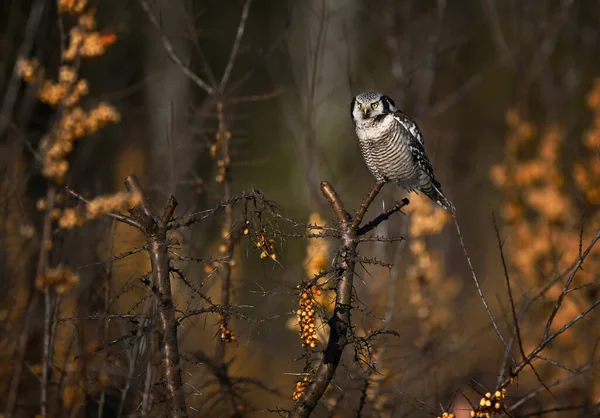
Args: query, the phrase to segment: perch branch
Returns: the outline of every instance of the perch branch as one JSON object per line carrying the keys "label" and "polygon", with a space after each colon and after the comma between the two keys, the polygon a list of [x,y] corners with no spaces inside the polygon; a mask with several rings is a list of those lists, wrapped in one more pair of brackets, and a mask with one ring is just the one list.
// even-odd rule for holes
{"label": "perch branch", "polygon": [[[377,183],[363,202],[353,218],[348,214],[342,201],[331,184],[325,181],[321,185],[321,191],[331,205],[332,210],[340,225],[341,232],[340,241],[341,246],[340,257],[336,270],[337,271],[336,298],[334,312],[328,323],[330,330],[330,334],[328,342],[317,370],[310,383],[290,413],[289,418],[305,418],[310,416],[335,375],[336,370],[341,360],[344,349],[350,343],[352,299],[353,283],[355,263],[357,259],[358,233],[361,229],[360,225],[368,209],[382,188],[384,183]],[[385,212],[377,217],[382,222],[393,214]],[[372,222],[362,228],[367,228]]]}
{"label": "perch branch", "polygon": [[361,236],[369,232],[374,229],[380,224],[385,221],[391,216],[395,213],[401,211],[402,207],[403,208],[409,204],[409,199],[404,198],[393,207],[386,211],[382,213],[372,220],[358,229],[357,235]]}
{"label": "perch branch", "polygon": [[356,229],[358,228],[367,211],[369,207],[372,203],[383,187],[384,183],[378,181],[375,185],[367,197],[361,205],[359,210],[355,216],[353,220],[352,227]]}

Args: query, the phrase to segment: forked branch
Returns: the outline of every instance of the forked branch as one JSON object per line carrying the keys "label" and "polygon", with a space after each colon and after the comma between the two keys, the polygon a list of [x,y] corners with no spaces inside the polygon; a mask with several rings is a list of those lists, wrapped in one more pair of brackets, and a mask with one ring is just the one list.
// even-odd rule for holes
{"label": "forked branch", "polygon": [[147,243],[146,247],[150,258],[152,271],[151,276],[153,289],[156,296],[156,302],[157,306],[155,319],[161,359],[161,371],[166,383],[172,417],[187,417],[185,399],[182,384],[180,361],[177,336],[177,323],[175,316],[170,283],[169,260],[166,231],[168,223],[171,219],[178,202],[171,196],[162,215],[158,216],[155,210],[146,200],[138,180],[135,175],[129,175],[125,181],[126,188],[132,193],[137,193],[142,197],[139,204],[129,210],[132,217],[141,226],[140,230],[144,233]]}
{"label": "forked branch", "polygon": [[308,417],[316,407],[320,399],[331,382],[342,357],[343,351],[349,343],[349,335],[351,328],[351,317],[354,270],[357,257],[357,247],[360,241],[358,236],[369,231],[389,217],[393,213],[398,211],[408,203],[408,198],[399,203],[390,211],[383,213],[361,228],[361,224],[369,208],[383,187],[382,183],[376,184],[361,205],[354,217],[350,216],[338,194],[329,182],[323,181],[321,185],[321,191],[332,206],[332,211],[341,229],[340,242],[340,258],[335,270],[337,271],[336,298],[334,312],[328,323],[330,330],[330,335],[320,363],[312,380],[290,413],[289,418]]}

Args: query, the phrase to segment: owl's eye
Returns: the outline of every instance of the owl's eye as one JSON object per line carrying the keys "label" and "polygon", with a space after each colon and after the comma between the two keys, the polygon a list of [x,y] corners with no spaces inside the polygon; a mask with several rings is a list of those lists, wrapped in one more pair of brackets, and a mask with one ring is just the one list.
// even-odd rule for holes
{"label": "owl's eye", "polygon": [[372,103],[371,106],[374,110],[375,109],[378,107],[378,103]]}
{"label": "owl's eye", "polygon": [[362,108],[362,104],[361,103],[357,103],[357,108],[360,109]]}

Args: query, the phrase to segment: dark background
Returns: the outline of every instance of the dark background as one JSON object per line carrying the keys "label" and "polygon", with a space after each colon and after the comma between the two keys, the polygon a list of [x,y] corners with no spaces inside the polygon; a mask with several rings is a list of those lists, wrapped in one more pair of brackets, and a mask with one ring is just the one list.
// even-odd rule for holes
{"label": "dark background", "polygon": [[[88,197],[121,191],[125,175],[137,173],[155,205],[160,208],[171,193],[180,201],[177,216],[210,208],[223,199],[222,186],[215,182],[216,164],[209,151],[217,128],[215,100],[224,102],[227,127],[232,131],[231,149],[233,194],[255,189],[277,204],[280,213],[305,223],[312,211],[333,219],[319,189],[320,180],[330,180],[349,208],[356,209],[374,182],[361,158],[349,113],[350,100],[360,92],[374,90],[387,94],[419,123],[437,176],[455,206],[467,249],[501,328],[511,334],[510,308],[492,218],[503,220],[502,207],[508,196],[490,180],[490,167],[506,162],[507,111],[514,108],[540,132],[557,123],[563,130],[559,166],[567,178],[563,188],[578,208],[589,208],[569,178],[571,165],[592,152],[581,141],[594,122],[586,98],[600,72],[600,2],[589,0],[374,1],[344,0],[302,1],[253,1],[229,82],[221,97],[211,96],[186,75],[165,49],[166,40],[187,68],[207,82],[219,81],[227,64],[244,5],[242,1],[206,1],[160,0],[148,4],[157,26],[137,1],[95,1],[99,31],[115,33],[119,40],[101,57],[82,63],[81,76],[89,80],[90,92],[84,103],[110,102],[120,113],[122,121],[76,143],[65,185]],[[379,258],[395,267],[366,266],[357,273],[356,288],[362,308],[356,319],[357,329],[380,327],[390,289],[395,289],[393,327],[401,337],[387,339],[387,349],[378,367],[382,387],[364,416],[438,416],[453,398],[463,408],[470,408],[456,391],[460,388],[477,404],[481,393],[494,389],[505,349],[491,326],[475,288],[452,221],[426,241],[440,265],[439,282],[452,281],[452,291],[432,299],[447,314],[423,345],[416,304],[409,302],[413,287],[403,278],[412,261],[404,243],[364,243],[363,255]],[[35,88],[13,77],[17,56],[36,57],[52,78],[59,64],[61,39],[55,2],[44,0],[3,0],[0,5],[0,161],[1,185],[0,282],[3,364],[7,364],[33,284],[40,235],[23,233],[24,226],[39,229],[41,217],[34,204],[45,192],[46,185],[32,151],[55,121],[54,109],[35,100]],[[237,342],[227,347],[233,374],[253,377],[284,394],[284,398],[250,387],[249,413],[264,417],[266,408],[290,407],[293,386],[304,366],[299,338],[287,324],[297,307],[297,284],[303,280],[307,239],[275,239],[278,263],[261,259],[252,241],[243,240],[235,254],[233,301],[252,319],[232,322]],[[138,246],[142,238],[104,218],[61,236],[51,262],[71,265],[80,275],[80,287],[62,301],[60,317],[94,314],[105,306],[99,284],[107,274],[107,262],[89,266]],[[125,313],[138,309],[146,290],[135,281],[149,268],[145,255],[140,254],[111,263],[112,311]],[[189,257],[217,257],[222,216],[218,214],[178,232],[179,252]],[[355,365],[349,353],[347,365],[338,370],[339,386],[331,388],[330,399],[347,390],[337,409],[340,417],[355,413],[367,368]],[[216,317],[208,315],[179,329],[182,351],[213,350],[219,332]],[[188,404],[202,407],[210,396],[204,367],[185,363],[183,377],[191,386]],[[543,391],[540,397],[564,406],[586,386],[588,403],[598,402],[600,391],[591,387],[588,375],[554,397]],[[181,263],[189,279],[218,301],[218,279],[206,274],[201,263]],[[386,237],[407,236],[412,215],[397,215],[375,232]],[[97,338],[98,323],[77,321],[64,335],[76,331],[81,345]],[[37,381],[29,377],[21,390],[23,411],[36,411]],[[39,358],[43,309],[26,356],[31,365]],[[516,400],[541,384],[532,374],[512,394]],[[387,207],[405,194],[389,184],[381,195]],[[191,296],[185,286],[173,284],[179,307]],[[127,373],[112,378],[116,400]],[[518,295],[539,284],[520,280]],[[502,225],[507,249],[513,232],[508,224]],[[562,372],[580,367],[559,359]],[[542,400],[530,402],[528,411],[541,409]],[[117,335],[132,327],[127,323],[112,330]],[[97,393],[90,389],[89,405],[97,404]],[[60,352],[66,357],[73,347],[65,342]],[[3,366],[0,381],[8,381],[9,370]],[[114,359],[111,376],[123,367]],[[323,404],[314,416],[328,416]],[[212,413],[219,414],[224,407],[217,402]],[[542,377],[556,378],[555,369]],[[381,412],[374,406],[381,397]]]}

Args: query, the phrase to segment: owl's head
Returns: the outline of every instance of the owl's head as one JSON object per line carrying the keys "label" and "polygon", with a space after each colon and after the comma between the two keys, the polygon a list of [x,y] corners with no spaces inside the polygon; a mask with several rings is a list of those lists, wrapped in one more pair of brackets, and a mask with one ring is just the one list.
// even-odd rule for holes
{"label": "owl's head", "polygon": [[394,101],[387,96],[380,93],[372,92],[364,92],[354,97],[351,104],[351,115],[354,122],[357,123],[365,120],[374,118],[378,116],[395,112],[396,110]]}

